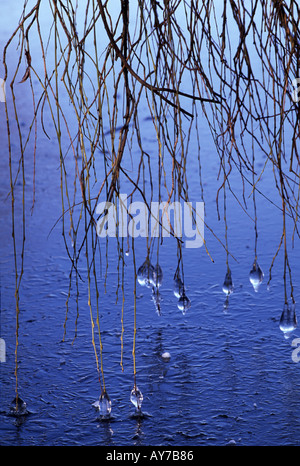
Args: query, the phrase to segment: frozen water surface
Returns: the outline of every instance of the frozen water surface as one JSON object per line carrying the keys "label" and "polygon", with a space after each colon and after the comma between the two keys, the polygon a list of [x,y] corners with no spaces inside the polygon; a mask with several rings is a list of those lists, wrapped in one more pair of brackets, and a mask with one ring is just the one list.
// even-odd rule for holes
{"label": "frozen water surface", "polygon": [[[265,195],[257,203],[259,264],[254,262],[254,236],[252,219],[239,211],[235,196],[227,195],[227,235],[232,256],[227,256],[224,247],[224,225],[216,213],[215,193],[221,183],[216,181],[219,173],[216,150],[204,118],[197,129],[201,144],[203,194],[199,186],[199,165],[196,155],[188,168],[189,189],[197,201],[204,194],[206,221],[216,236],[204,231],[210,256],[204,247],[197,249],[182,248],[182,266],[184,270],[184,282],[175,274],[178,267],[178,249],[172,238],[165,238],[159,246],[159,267],[154,252],[148,261],[145,237],[136,239],[133,252],[124,242],[123,248],[131,254],[124,254],[124,306],[121,289],[122,273],[113,238],[106,254],[105,238],[101,244],[101,261],[98,288],[100,296],[99,316],[101,340],[103,367],[109,398],[103,393],[95,404],[100,391],[91,331],[86,265],[83,259],[77,264],[81,279],[72,281],[73,291],[78,286],[78,298],[69,293],[70,264],[61,232],[60,174],[58,168],[58,150],[49,113],[45,108],[44,123],[51,140],[41,131],[37,143],[35,207],[31,216],[33,180],[33,140],[28,143],[26,191],[26,235],[24,267],[20,297],[18,362],[19,406],[11,405],[15,397],[15,282],[11,222],[11,205],[7,195],[10,189],[7,156],[7,140],[4,123],[0,125],[1,269],[1,336],[6,342],[6,361],[1,363],[0,445],[281,445],[299,445],[300,441],[300,366],[292,358],[293,340],[299,336],[294,305],[284,306],[283,253],[279,253],[268,285],[268,270],[278,246],[282,231],[282,211],[268,201],[267,196],[272,197],[272,170],[267,166],[263,174]],[[297,236],[289,260],[293,276],[295,301],[299,300],[299,245]],[[28,110],[30,95],[20,86],[16,89],[19,106],[23,109],[24,125],[32,121]],[[153,142],[153,126],[145,105],[142,133]],[[16,194],[15,215],[19,222],[22,218],[22,198],[20,192]],[[130,400],[137,409],[141,405],[151,416],[134,418]],[[242,196],[240,174],[231,177],[234,192]],[[13,153],[18,151],[16,126],[12,126]],[[190,152],[196,154],[198,139],[194,133],[190,142]],[[2,44],[10,31],[7,24],[0,28]],[[135,342],[136,387],[130,392],[134,384],[133,341]],[[148,153],[157,157],[157,145],[149,142]],[[1,25],[10,13],[10,7],[3,5]],[[266,163],[262,151],[256,150],[257,163]],[[138,272],[135,297],[133,254]],[[140,156],[139,147],[132,147],[132,156]],[[0,103],[1,122],[5,121],[4,106]],[[109,419],[104,423],[99,422],[99,413]],[[291,219],[287,216],[287,228],[292,228]],[[231,267],[224,278],[228,260]],[[227,297],[224,314],[224,292]]]}

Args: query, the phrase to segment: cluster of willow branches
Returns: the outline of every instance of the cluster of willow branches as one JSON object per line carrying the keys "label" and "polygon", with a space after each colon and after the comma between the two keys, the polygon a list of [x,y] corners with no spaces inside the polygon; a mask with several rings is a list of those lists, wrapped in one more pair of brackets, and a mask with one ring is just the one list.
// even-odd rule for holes
{"label": "cluster of willow branches", "polygon": [[[72,272],[79,276],[77,265],[81,251],[86,251],[89,289],[89,303],[91,308],[90,276],[95,276],[96,297],[98,297],[95,261],[97,243],[95,210],[100,199],[112,201],[117,199],[125,182],[130,197],[139,196],[148,206],[152,200],[189,200],[187,164],[190,157],[198,157],[201,167],[200,144],[198,129],[199,119],[205,115],[219,156],[219,188],[215,194],[218,213],[220,193],[224,192],[224,208],[226,203],[226,190],[230,191],[246,212],[245,186],[251,186],[254,203],[257,195],[265,196],[261,177],[266,167],[271,167],[274,174],[274,186],[278,192],[283,218],[282,234],[274,260],[283,244],[285,249],[285,269],[290,271],[287,250],[286,216],[293,218],[294,234],[298,235],[299,183],[299,104],[294,94],[293,81],[298,75],[300,64],[299,7],[297,1],[229,0],[208,1],[200,0],[122,0],[118,1],[88,0],[79,3],[70,0],[25,1],[20,21],[4,49],[5,80],[9,80],[15,117],[19,129],[20,143],[20,167],[17,175],[11,174],[12,213],[14,218],[14,193],[18,176],[24,176],[24,156],[29,138],[36,138],[38,126],[49,138],[45,115],[51,115],[57,137],[61,178],[62,226],[66,249],[72,264]],[[32,91],[32,119],[26,140],[21,132],[18,117],[20,113],[15,97],[15,83],[20,82]],[[157,146],[149,150],[142,128],[145,113],[152,122]],[[231,187],[231,172],[239,172],[244,194],[239,199]],[[14,71],[8,69],[7,54],[17,42],[19,53]],[[198,139],[198,153],[188,154],[192,130]],[[257,153],[265,156],[265,166],[259,171],[255,163]],[[16,274],[17,306],[22,269]],[[10,111],[6,105],[8,136],[10,140]],[[75,173],[72,183],[67,176],[72,169]],[[125,250],[122,239],[118,252]],[[9,140],[10,167],[12,154]],[[38,89],[34,84],[37,79],[39,83]],[[285,133],[293,136],[286,139]],[[79,227],[84,222],[83,232]],[[200,191],[202,186],[200,169]],[[94,329],[92,308],[91,317]]]}

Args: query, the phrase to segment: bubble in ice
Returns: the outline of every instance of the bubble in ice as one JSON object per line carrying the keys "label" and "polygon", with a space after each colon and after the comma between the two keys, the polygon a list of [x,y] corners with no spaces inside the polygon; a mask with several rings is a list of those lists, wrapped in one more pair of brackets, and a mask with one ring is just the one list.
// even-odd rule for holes
{"label": "bubble in ice", "polygon": [[292,333],[297,327],[297,321],[295,307],[295,303],[292,303],[290,307],[287,302],[286,304],[285,302],[284,307],[281,316],[279,325],[280,329],[284,334],[285,338],[289,338]]}
{"label": "bubble in ice", "polygon": [[222,288],[223,292],[227,295],[230,295],[233,291],[234,286],[233,285],[232,277],[230,269],[229,268],[225,276],[224,282]]}
{"label": "bubble in ice", "polygon": [[264,274],[262,270],[256,260],[255,260],[253,264],[253,266],[249,274],[249,280],[253,287],[255,292],[258,292],[258,290],[263,280]]}
{"label": "bubble in ice", "polygon": [[184,315],[189,308],[190,308],[191,304],[190,299],[185,295],[184,295],[180,297],[177,304],[178,309],[182,311],[182,312]]}
{"label": "bubble in ice", "polygon": [[171,357],[171,355],[168,351],[164,351],[166,352],[163,352],[161,356],[164,361],[166,362],[170,361]]}
{"label": "bubble in ice", "polygon": [[133,404],[137,410],[141,410],[142,403],[143,399],[143,397],[142,393],[136,385],[132,390],[130,396],[130,400]]}
{"label": "bubble in ice", "polygon": [[174,280],[174,286],[173,290],[175,297],[179,299],[180,298],[185,294],[185,288],[183,283],[180,277],[175,277]]}
{"label": "bubble in ice", "polygon": [[110,416],[112,403],[106,391],[103,391],[100,396],[98,401],[97,401],[94,403],[93,404],[94,407],[99,410],[99,413],[102,418],[107,418]]}
{"label": "bubble in ice", "polygon": [[139,268],[137,274],[138,283],[142,286],[146,286],[149,287],[153,286],[155,270],[149,259],[147,258],[144,262]]}

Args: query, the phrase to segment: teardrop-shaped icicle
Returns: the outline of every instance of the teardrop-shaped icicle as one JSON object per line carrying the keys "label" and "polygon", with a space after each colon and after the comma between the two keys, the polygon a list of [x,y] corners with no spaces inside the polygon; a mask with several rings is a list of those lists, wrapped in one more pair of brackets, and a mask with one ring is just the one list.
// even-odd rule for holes
{"label": "teardrop-shaped icicle", "polygon": [[110,415],[112,407],[111,409],[111,406],[112,404],[110,399],[106,391],[105,391],[100,395],[99,402],[99,409],[100,415],[104,417],[108,417]]}
{"label": "teardrop-shaped icicle", "polygon": [[159,288],[162,284],[163,277],[163,273],[161,268],[159,264],[156,264],[153,269],[153,278],[151,281],[151,283],[154,287]]}
{"label": "teardrop-shaped icicle", "polygon": [[130,396],[130,400],[133,404],[137,410],[141,410],[141,409],[143,398],[142,392],[139,390],[137,386],[135,386],[132,390]]}
{"label": "teardrop-shaped icicle", "polygon": [[20,396],[19,396],[15,398],[14,399],[11,404],[10,411],[10,415],[17,417],[22,416],[24,416],[28,414],[27,406],[26,402],[22,400]]}
{"label": "teardrop-shaped icicle", "polygon": [[264,274],[262,270],[256,260],[255,260],[253,264],[253,266],[249,274],[249,280],[253,287],[255,292],[258,292],[258,290],[263,280]]}
{"label": "teardrop-shaped icicle", "polygon": [[283,332],[285,337],[289,338],[292,332],[296,329],[297,325],[297,321],[295,309],[295,303],[292,303],[290,307],[286,302],[284,305],[283,311],[281,315],[280,322],[279,326],[281,331]]}
{"label": "teardrop-shaped icicle", "polygon": [[232,277],[230,269],[229,268],[225,276],[224,282],[222,288],[223,291],[226,295],[230,295],[233,291],[233,284]]}
{"label": "teardrop-shaped icicle", "polygon": [[153,286],[154,280],[154,275],[155,273],[154,268],[150,262],[148,258],[144,261],[144,262],[139,268],[137,274],[137,278],[140,285],[149,287]]}
{"label": "teardrop-shaped icicle", "polygon": [[175,279],[174,277],[174,289],[173,287],[174,296],[179,299],[180,298],[185,294],[185,288],[183,283],[180,277],[176,277]]}

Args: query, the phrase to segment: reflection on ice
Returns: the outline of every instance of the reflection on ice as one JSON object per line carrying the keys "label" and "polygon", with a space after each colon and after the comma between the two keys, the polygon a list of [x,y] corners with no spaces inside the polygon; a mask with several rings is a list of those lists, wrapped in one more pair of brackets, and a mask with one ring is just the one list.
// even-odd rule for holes
{"label": "reflection on ice", "polygon": [[287,302],[284,305],[283,311],[281,315],[280,322],[279,326],[281,331],[284,333],[285,338],[289,338],[294,330],[296,329],[297,325],[297,321],[295,309],[295,303],[292,303],[290,307]]}
{"label": "reflection on ice", "polygon": [[228,266],[227,271],[227,273],[226,273],[222,288],[223,292],[226,294],[226,298],[223,306],[224,312],[225,313],[227,313],[228,308],[229,304],[229,296],[233,291],[234,288],[232,278],[231,271]]}
{"label": "reflection on ice", "polygon": [[229,305],[229,295],[227,295],[224,303],[223,306],[224,313],[227,313]]}
{"label": "reflection on ice", "polygon": [[264,274],[262,270],[256,260],[256,259],[254,260],[253,266],[249,274],[249,280],[253,287],[255,292],[258,292],[260,286],[263,280]]}
{"label": "reflection on ice", "polygon": [[158,289],[153,287],[152,292],[152,300],[154,303],[156,311],[159,316],[161,316],[161,296]]}

